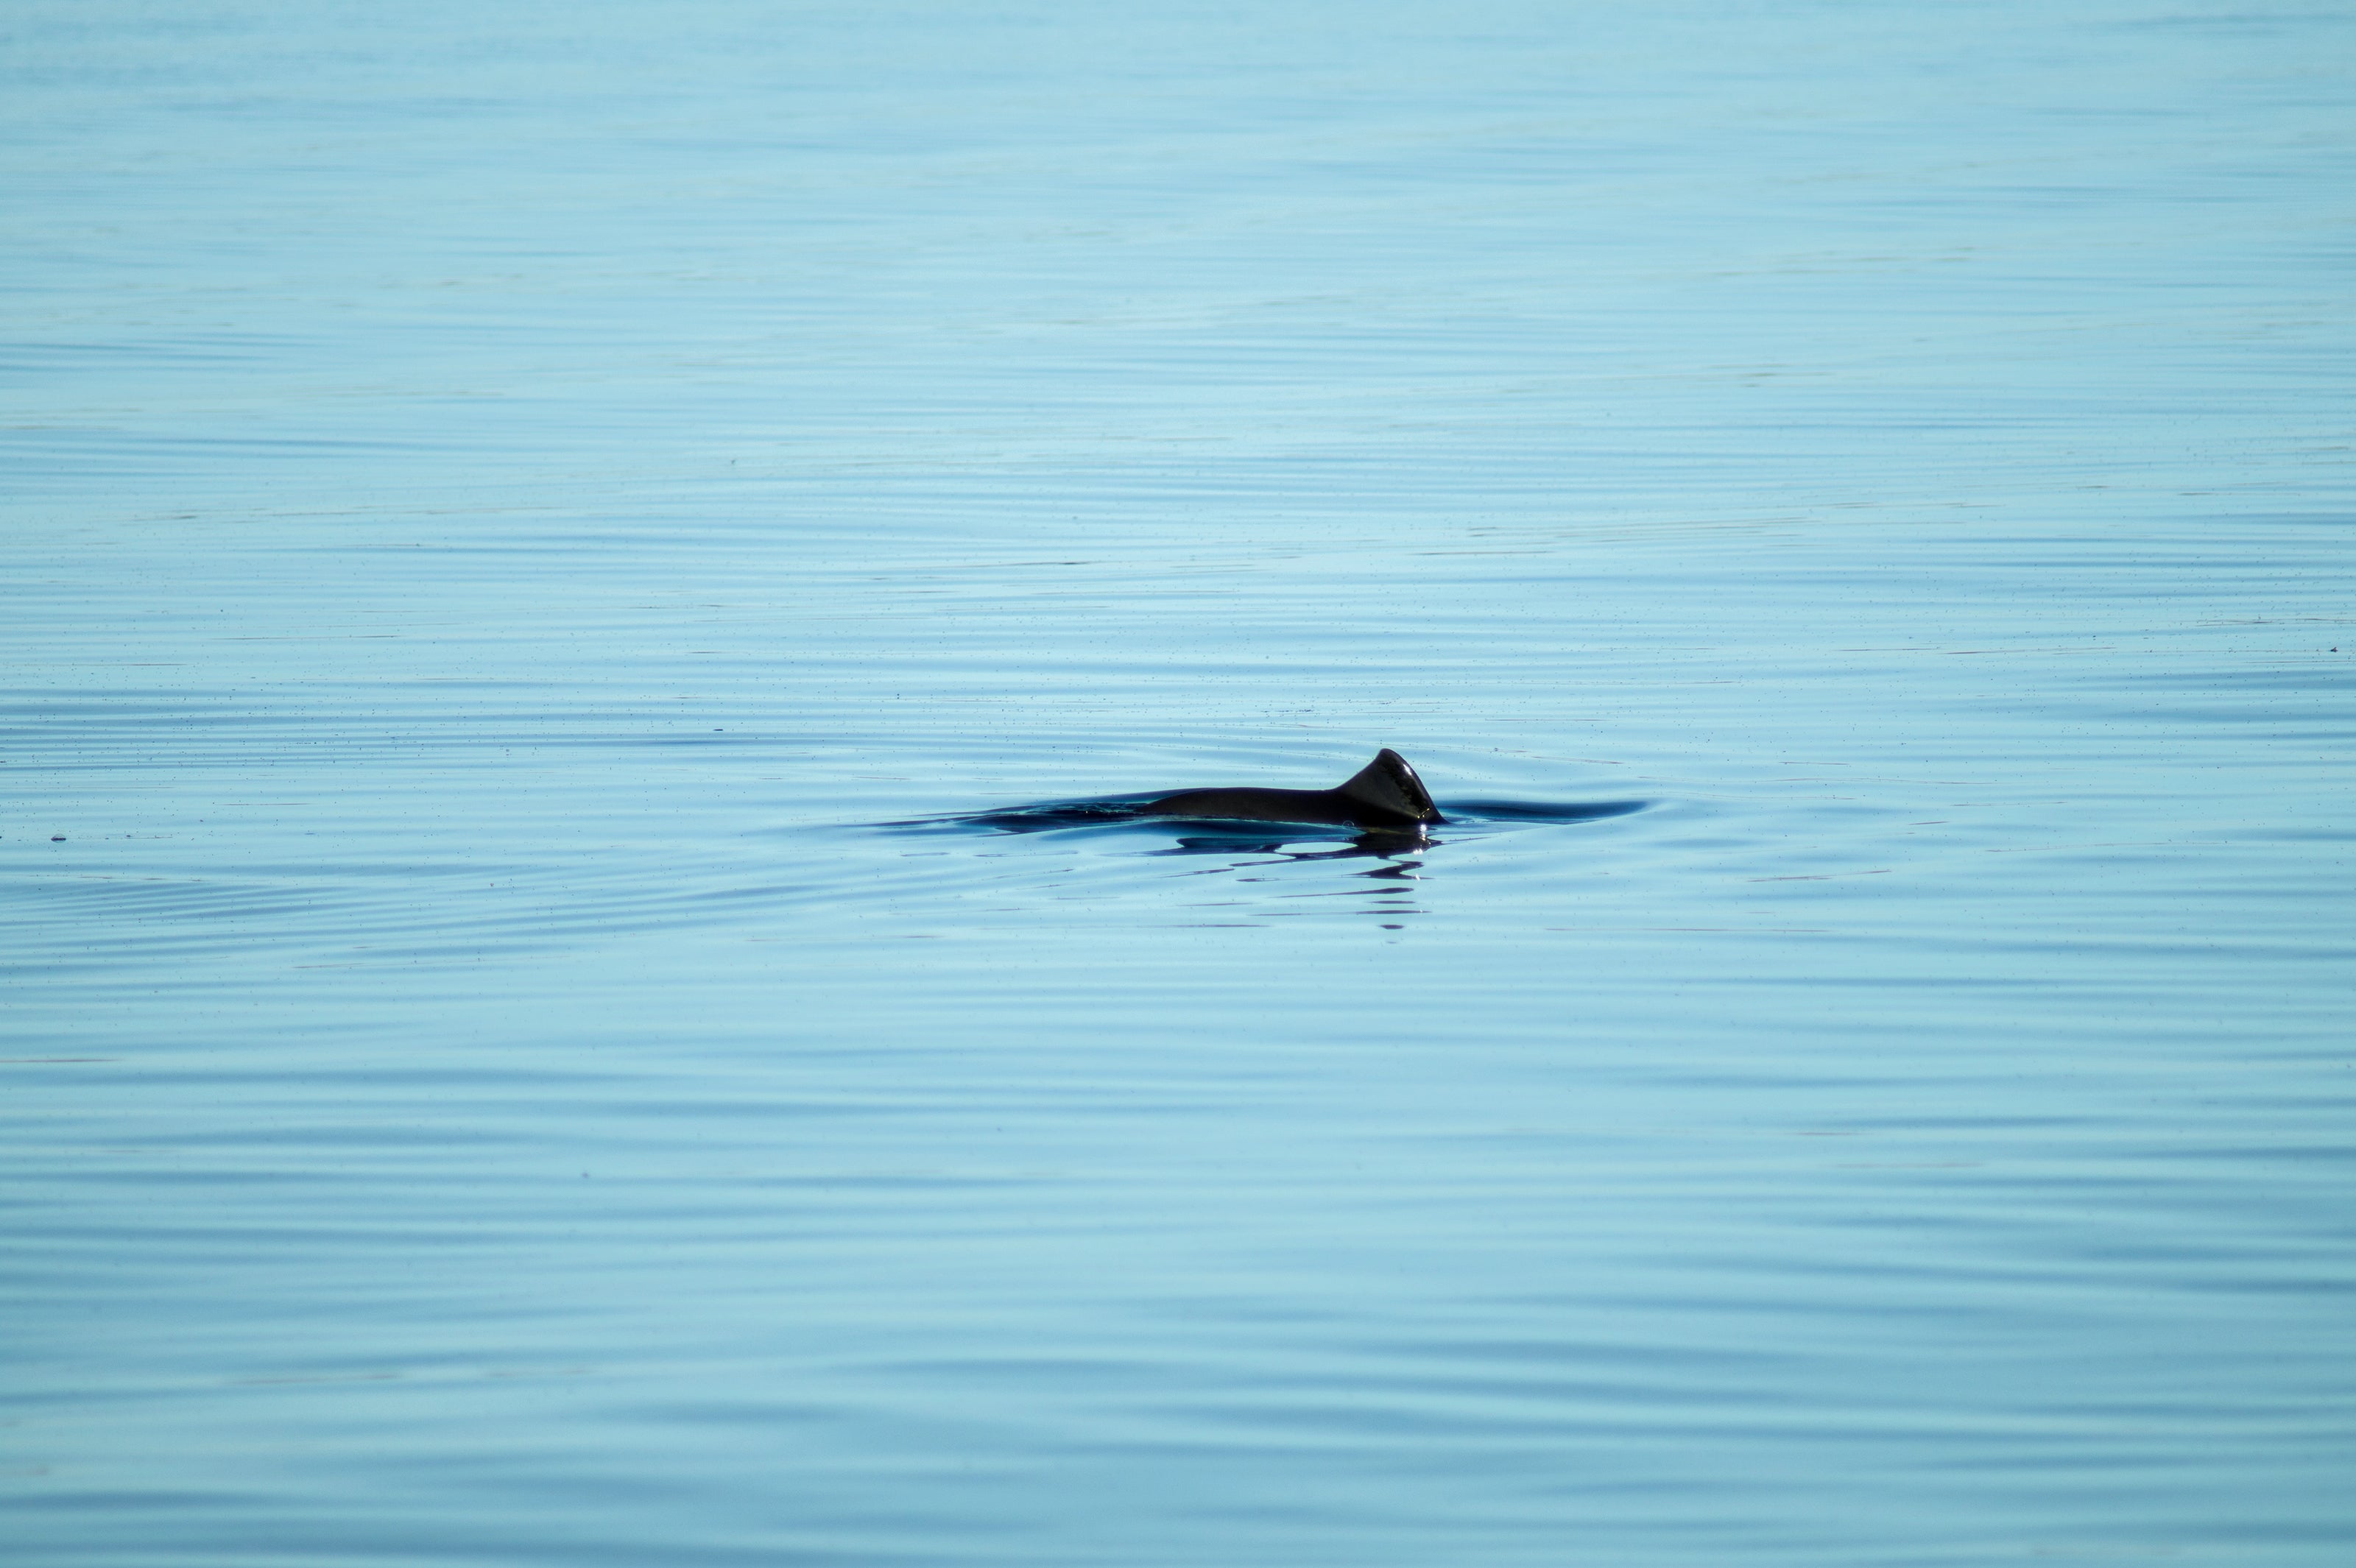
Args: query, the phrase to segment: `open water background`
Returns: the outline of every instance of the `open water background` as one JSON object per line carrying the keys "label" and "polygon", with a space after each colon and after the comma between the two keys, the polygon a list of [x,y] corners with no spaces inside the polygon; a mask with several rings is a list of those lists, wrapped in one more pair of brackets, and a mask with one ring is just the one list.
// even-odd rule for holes
{"label": "open water background", "polygon": [[[2337,4],[1162,5],[16,4],[0,27],[0,1529],[25,1564],[1972,1564],[2024,1561],[2343,1564],[2356,1546],[2356,924],[2351,890],[2356,14]],[[1457,832],[1386,858],[1327,839],[873,826],[1072,796],[1222,784],[1330,785],[1391,744],[1449,800],[1644,801],[1633,816]]]}

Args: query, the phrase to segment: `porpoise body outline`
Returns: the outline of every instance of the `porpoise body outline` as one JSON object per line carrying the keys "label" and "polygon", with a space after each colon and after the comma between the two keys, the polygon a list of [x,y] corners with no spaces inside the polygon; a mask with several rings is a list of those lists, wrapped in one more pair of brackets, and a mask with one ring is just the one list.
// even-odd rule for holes
{"label": "porpoise body outline", "polygon": [[1326,824],[1398,831],[1415,830],[1445,821],[1412,766],[1396,751],[1384,747],[1367,765],[1341,785],[1323,791],[1243,787],[1219,788],[1186,791],[1143,802],[1136,808],[1141,815],[1194,819]]}

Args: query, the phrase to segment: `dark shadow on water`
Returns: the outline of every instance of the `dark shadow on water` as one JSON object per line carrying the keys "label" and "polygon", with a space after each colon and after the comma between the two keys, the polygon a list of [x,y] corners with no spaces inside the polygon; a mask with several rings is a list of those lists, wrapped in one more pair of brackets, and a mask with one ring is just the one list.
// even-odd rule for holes
{"label": "dark shadow on water", "polygon": [[1654,803],[1644,801],[1557,803],[1506,801],[1466,801],[1447,804],[1443,812],[1451,823],[1574,823],[1620,816],[1643,811]]}

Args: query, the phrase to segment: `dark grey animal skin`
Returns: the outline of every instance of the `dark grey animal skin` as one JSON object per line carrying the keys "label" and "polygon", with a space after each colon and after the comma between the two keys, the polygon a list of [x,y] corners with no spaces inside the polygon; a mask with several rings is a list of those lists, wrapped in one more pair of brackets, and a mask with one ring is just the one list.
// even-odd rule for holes
{"label": "dark grey animal skin", "polygon": [[1329,824],[1405,830],[1444,821],[1411,765],[1398,752],[1386,748],[1364,769],[1338,787],[1321,791],[1239,787],[1188,791],[1144,803],[1138,808],[1141,815],[1205,819]]}

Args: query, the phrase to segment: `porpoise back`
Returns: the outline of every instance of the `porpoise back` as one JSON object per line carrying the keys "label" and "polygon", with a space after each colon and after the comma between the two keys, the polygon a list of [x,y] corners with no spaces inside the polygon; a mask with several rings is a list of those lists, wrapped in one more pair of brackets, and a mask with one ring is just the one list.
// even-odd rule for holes
{"label": "porpoise back", "polygon": [[1335,788],[1319,791],[1238,787],[1183,792],[1143,804],[1144,814],[1189,818],[1311,823],[1400,828],[1418,827],[1443,820],[1411,765],[1398,752],[1385,747],[1365,768]]}

